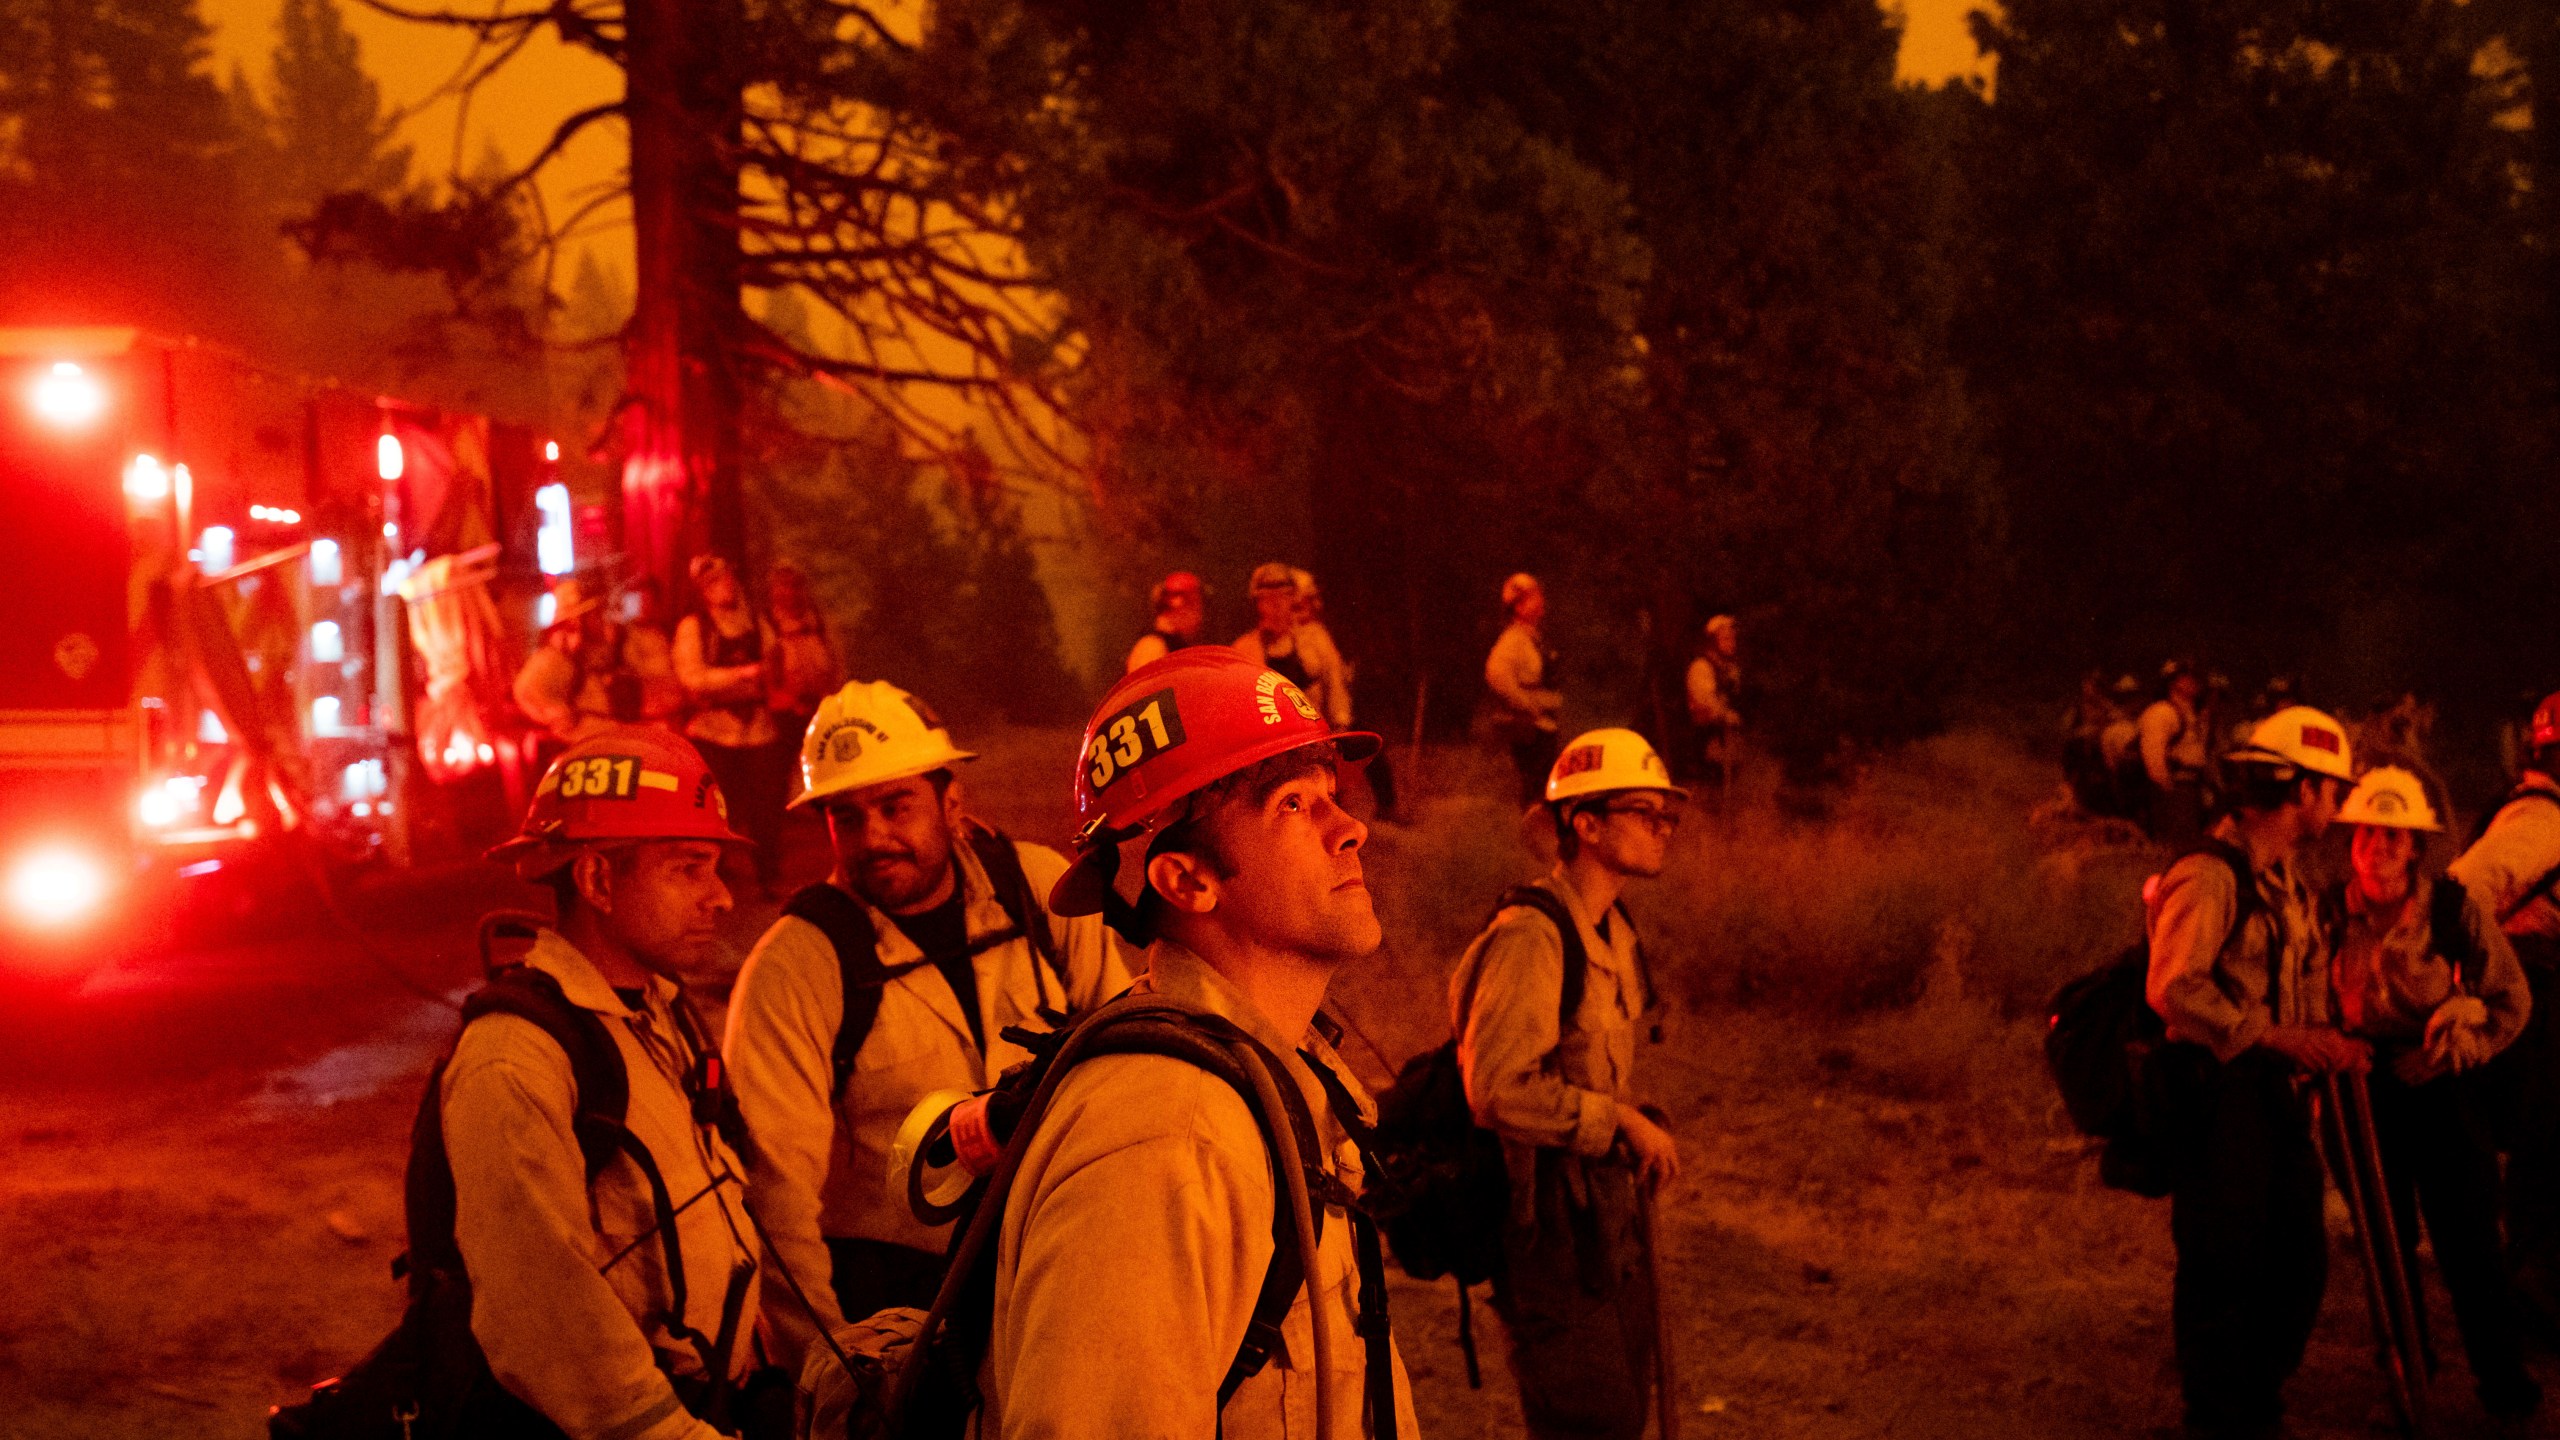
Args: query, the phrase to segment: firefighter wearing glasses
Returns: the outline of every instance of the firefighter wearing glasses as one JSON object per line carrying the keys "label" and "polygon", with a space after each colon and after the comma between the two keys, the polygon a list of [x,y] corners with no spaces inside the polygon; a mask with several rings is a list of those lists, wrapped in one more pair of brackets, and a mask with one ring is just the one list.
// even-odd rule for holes
{"label": "firefighter wearing glasses", "polygon": [[1651,1283],[1637,1233],[1636,1187],[1658,1188],[1679,1174],[1678,1146],[1661,1121],[1638,1103],[1634,1069],[1638,1033],[1655,1004],[1638,939],[1619,897],[1630,881],[1659,876],[1686,797],[1649,743],[1631,730],[1602,728],[1566,744],[1548,775],[1544,797],[1558,836],[1559,865],[1539,883],[1506,891],[1489,925],[1464,954],[1452,979],[1453,1025],[1468,1101],[1478,1124],[1500,1136],[1513,1193],[1495,1294],[1532,1435],[1637,1437],[1644,1429],[1654,1344]]}
{"label": "firefighter wearing glasses", "polygon": [[775,1306],[778,1357],[796,1373],[816,1332],[894,1306],[929,1307],[943,1275],[950,1227],[923,1224],[885,1184],[900,1123],[933,1091],[980,1091],[1029,1053],[1004,1035],[1009,1027],[1043,1028],[1112,997],[1130,983],[1125,960],[1096,917],[1058,919],[1041,902],[1067,865],[1054,850],[1013,841],[969,818],[953,771],[971,758],[917,699],[885,682],[853,682],[820,703],[802,747],[802,792],[792,803],[824,814],[836,862],[829,878],[796,894],[747,959],[731,999],[726,1044],[742,1109],[755,1137],[755,1208],[775,1252],[812,1304]]}

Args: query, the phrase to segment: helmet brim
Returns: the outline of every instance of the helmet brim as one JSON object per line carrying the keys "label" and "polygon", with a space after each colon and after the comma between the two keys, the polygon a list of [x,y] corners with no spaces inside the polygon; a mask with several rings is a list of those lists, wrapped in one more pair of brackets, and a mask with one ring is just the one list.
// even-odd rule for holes
{"label": "helmet brim", "polygon": [[975,760],[979,753],[954,748],[928,760],[914,762],[875,776],[844,777],[822,786],[809,789],[787,802],[786,808],[792,810],[805,809],[830,797],[927,775],[950,766]]}

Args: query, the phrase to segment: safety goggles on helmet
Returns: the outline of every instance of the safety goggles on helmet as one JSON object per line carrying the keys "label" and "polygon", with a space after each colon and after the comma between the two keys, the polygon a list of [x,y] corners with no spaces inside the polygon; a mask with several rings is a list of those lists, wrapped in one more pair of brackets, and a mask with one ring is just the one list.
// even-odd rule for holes
{"label": "safety goggles on helmet", "polygon": [[729,828],[726,800],[708,767],[691,745],[663,729],[630,727],[582,741],[556,757],[538,785],[518,835],[489,850],[488,858],[512,862],[520,878],[536,880],[570,862],[581,848],[591,845],[646,841],[697,841],[740,846],[752,843]]}
{"label": "safety goggles on helmet", "polygon": [[823,803],[828,797],[926,774],[977,758],[975,753],[957,748],[932,711],[910,694],[885,681],[851,682],[821,701],[804,736],[801,751],[802,792],[789,803],[795,809]]}
{"label": "safety goggles on helmet", "polygon": [[1178,819],[1182,801],[1218,780],[1278,755],[1321,744],[1334,743],[1343,761],[1361,764],[1376,754],[1382,742],[1373,732],[1333,730],[1296,684],[1225,646],[1197,646],[1170,654],[1124,676],[1103,699],[1085,731],[1074,783],[1075,816],[1079,829],[1077,858],[1050,894],[1050,909],[1061,917],[1103,912],[1122,843]]}

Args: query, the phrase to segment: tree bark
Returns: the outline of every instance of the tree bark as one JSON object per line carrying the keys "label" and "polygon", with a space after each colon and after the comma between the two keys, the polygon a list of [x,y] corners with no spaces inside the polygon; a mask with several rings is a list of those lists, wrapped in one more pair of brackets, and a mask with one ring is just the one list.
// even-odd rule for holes
{"label": "tree bark", "polygon": [[738,159],[743,130],[742,82],[734,70],[743,26],[740,0],[626,0],[626,73],[636,285],[634,314],[626,336],[627,374],[623,429],[624,544],[634,578],[650,575],[677,610],[689,603],[687,564],[706,550],[738,558],[744,537],[735,346],[742,316]]}

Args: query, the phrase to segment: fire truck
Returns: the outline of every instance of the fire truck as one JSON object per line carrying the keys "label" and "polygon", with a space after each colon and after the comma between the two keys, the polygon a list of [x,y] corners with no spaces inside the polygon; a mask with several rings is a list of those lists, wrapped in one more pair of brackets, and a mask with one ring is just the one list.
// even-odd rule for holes
{"label": "fire truck", "polygon": [[505,680],[530,628],[542,571],[569,569],[569,517],[554,444],[538,444],[530,431],[268,371],[223,348],[120,328],[0,330],[0,668],[0,958],[22,973],[75,968],[107,943],[157,939],[189,886],[231,872],[230,892],[254,900],[265,882],[240,875],[409,863],[436,792],[507,760]]}

